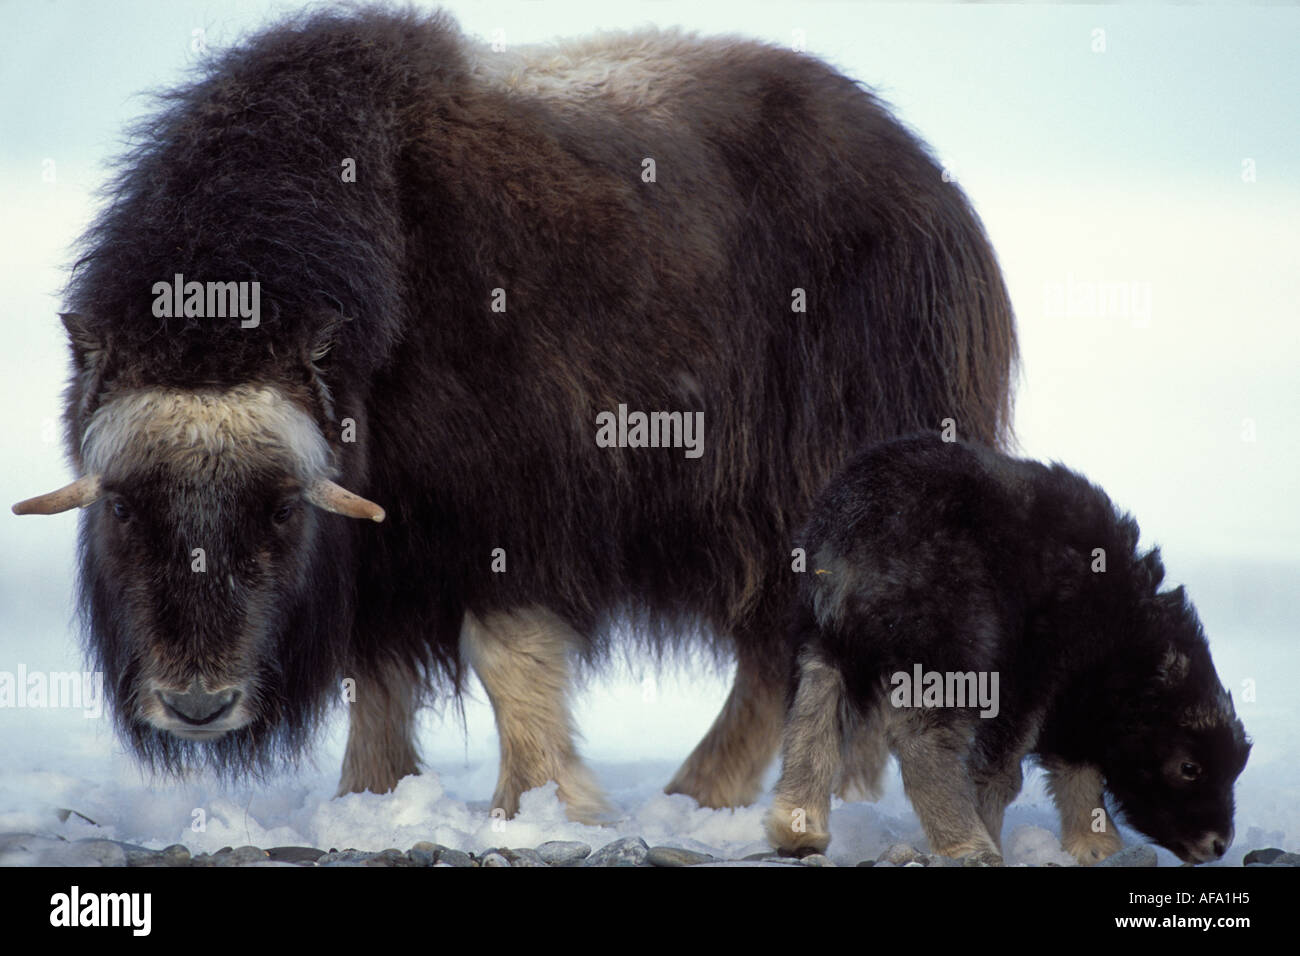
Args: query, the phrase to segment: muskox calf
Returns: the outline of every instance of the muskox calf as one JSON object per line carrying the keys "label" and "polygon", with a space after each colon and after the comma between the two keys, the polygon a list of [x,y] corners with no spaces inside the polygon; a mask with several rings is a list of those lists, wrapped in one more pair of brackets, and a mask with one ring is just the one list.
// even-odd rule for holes
{"label": "muskox calf", "polygon": [[1217,677],[1200,623],[1182,588],[1158,593],[1164,572],[1158,550],[1138,554],[1139,526],[1085,478],[1063,467],[1010,458],[978,446],[923,436],[884,442],[858,454],[820,496],[802,540],[810,559],[792,630],[791,660],[798,663],[783,742],[784,766],[767,826],[776,848],[795,854],[826,848],[831,789],[875,791],[889,751],[897,755],[906,792],[935,852],[951,857],[977,855],[998,863],[1004,811],[1021,788],[1023,758],[1033,755],[1043,767],[1061,818],[1063,847],[1084,865],[1100,861],[1123,845],[1103,804],[1106,793],[1128,823],[1189,862],[1220,858],[1233,838],[1233,787],[1251,749],[1230,698]]}

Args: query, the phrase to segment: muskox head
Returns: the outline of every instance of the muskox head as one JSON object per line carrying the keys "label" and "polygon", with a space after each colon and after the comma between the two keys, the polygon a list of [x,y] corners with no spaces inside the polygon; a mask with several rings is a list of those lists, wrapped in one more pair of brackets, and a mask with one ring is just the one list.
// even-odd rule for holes
{"label": "muskox head", "polygon": [[51,514],[77,507],[84,508],[81,529],[81,602],[90,649],[101,669],[120,724],[143,757],[172,770],[200,762],[226,768],[255,766],[285,733],[305,730],[322,703],[340,648],[331,635],[347,623],[352,597],[345,566],[350,525],[323,512],[382,521],[383,509],[333,484],[331,451],[314,418],[282,389],[263,384],[221,389],[135,388],[108,394],[83,429],[79,454],[86,475],[64,488],[13,506],[18,514]]}
{"label": "muskox head", "polygon": [[1102,769],[1111,795],[1129,823],[1188,862],[1206,862],[1220,858],[1233,840],[1234,784],[1246,764],[1251,747],[1229,695],[1218,679],[1198,617],[1181,587],[1145,600],[1135,643],[1147,649],[1147,666],[1138,668],[1142,682],[1114,700],[1115,722],[1105,749]]}

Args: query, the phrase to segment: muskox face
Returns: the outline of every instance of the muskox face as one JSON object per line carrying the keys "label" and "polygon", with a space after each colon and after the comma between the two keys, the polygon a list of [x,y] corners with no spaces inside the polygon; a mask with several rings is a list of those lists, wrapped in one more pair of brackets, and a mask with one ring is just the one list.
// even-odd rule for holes
{"label": "muskox face", "polygon": [[275,388],[244,386],[224,391],[136,390],[111,396],[93,415],[81,444],[87,477],[63,490],[14,506],[21,514],[83,506],[81,591],[91,647],[102,669],[119,719],[140,752],[173,768],[191,762],[194,748],[179,742],[214,745],[218,765],[254,755],[300,707],[317,702],[301,685],[327,650],[290,641],[306,620],[340,614],[332,571],[337,567],[338,521],[324,511],[382,520],[383,510],[327,481],[331,455],[318,427],[307,413]]}
{"label": "muskox face", "polygon": [[1208,862],[1222,856],[1233,839],[1234,784],[1248,760],[1250,745],[1228,694],[1219,681],[1194,610],[1180,589],[1157,596],[1148,609],[1146,628],[1164,650],[1156,662],[1147,687],[1123,708],[1122,730],[1110,744],[1103,769],[1109,791],[1129,823],[1188,862]]}

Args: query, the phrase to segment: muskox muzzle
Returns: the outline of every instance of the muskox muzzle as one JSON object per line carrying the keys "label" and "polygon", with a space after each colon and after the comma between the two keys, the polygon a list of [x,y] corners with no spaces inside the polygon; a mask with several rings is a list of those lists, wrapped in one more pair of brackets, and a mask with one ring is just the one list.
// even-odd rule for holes
{"label": "muskox muzzle", "polygon": [[199,682],[195,681],[185,693],[173,693],[159,692],[159,697],[169,715],[195,727],[203,727],[214,724],[230,714],[241,696],[239,691],[231,689],[218,693],[209,693],[203,690]]}
{"label": "muskox muzzle", "polygon": [[245,726],[253,720],[253,713],[248,704],[249,697],[242,686],[228,686],[213,690],[208,688],[201,679],[195,678],[187,687],[171,688],[152,681],[148,683],[139,713],[144,722],[159,730],[190,740],[212,740]]}

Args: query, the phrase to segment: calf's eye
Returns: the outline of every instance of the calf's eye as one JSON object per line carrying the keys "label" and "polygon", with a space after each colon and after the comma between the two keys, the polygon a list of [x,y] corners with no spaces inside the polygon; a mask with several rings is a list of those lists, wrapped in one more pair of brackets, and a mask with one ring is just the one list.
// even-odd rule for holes
{"label": "calf's eye", "polygon": [[1184,779],[1189,781],[1198,779],[1202,773],[1202,769],[1200,765],[1192,762],[1183,762],[1180,767],[1180,771]]}

